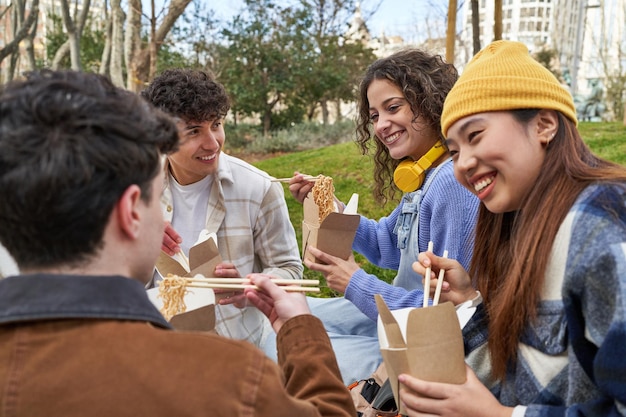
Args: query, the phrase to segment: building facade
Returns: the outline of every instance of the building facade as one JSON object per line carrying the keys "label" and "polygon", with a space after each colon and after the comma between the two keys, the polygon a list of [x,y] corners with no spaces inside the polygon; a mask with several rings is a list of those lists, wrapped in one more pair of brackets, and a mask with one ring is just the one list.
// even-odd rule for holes
{"label": "building facade", "polygon": [[[552,67],[562,74],[562,80],[569,88],[577,102],[588,99],[611,83],[611,78],[626,75],[626,0],[502,0],[502,39],[519,41],[525,44],[533,54],[543,49],[554,50],[558,56]],[[480,46],[485,46],[494,39],[494,0],[479,0],[480,30]],[[464,1],[458,40],[459,52],[467,51],[467,45],[472,45],[472,20],[471,1]],[[457,62],[469,62],[466,57],[458,55]]]}

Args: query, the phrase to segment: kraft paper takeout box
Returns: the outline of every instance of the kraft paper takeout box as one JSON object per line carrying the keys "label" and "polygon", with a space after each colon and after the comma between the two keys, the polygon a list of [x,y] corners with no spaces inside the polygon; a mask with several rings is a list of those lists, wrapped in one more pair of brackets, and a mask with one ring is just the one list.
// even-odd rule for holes
{"label": "kraft paper takeout box", "polygon": [[[170,319],[170,323],[176,330],[199,331],[214,331],[216,321],[215,314],[215,296],[214,291],[210,288],[187,288],[184,298],[185,304],[187,308],[185,312],[174,316]],[[158,287],[147,290],[149,299],[160,311],[163,306],[163,300],[158,296],[159,291]]]}
{"label": "kraft paper takeout box", "polygon": [[190,248],[188,261],[189,265],[185,265],[184,255],[178,253],[174,258],[162,251],[156,263],[156,267],[161,276],[165,277],[169,274],[187,277],[192,277],[198,274],[208,277],[214,276],[215,267],[222,262],[221,256],[217,248],[216,237],[214,233],[209,233],[203,229],[196,244]]}
{"label": "kraft paper takeout box", "polygon": [[[182,254],[177,254],[174,258],[162,251],[156,263],[156,269],[162,277],[166,277],[170,274],[185,277],[192,277],[199,275],[210,277],[214,275],[215,267],[223,261],[217,247],[217,239],[215,233],[210,233],[206,230],[203,230],[194,246],[190,248],[188,261]],[[188,310],[171,318],[169,323],[178,330],[188,330],[211,331],[215,328],[215,300],[228,296],[230,292],[216,295],[212,289],[188,288],[185,297],[185,302]],[[147,294],[160,311],[163,302],[158,296],[158,288],[149,289]]]}
{"label": "kraft paper takeout box", "polygon": [[381,296],[377,294],[375,298],[379,313],[379,340],[381,353],[387,370],[395,400],[401,414],[406,415],[406,411],[399,400],[398,396],[399,388],[398,375],[404,373],[427,381],[460,384],[466,382],[463,341],[460,322],[454,306],[449,302],[426,308],[411,308],[398,310],[391,312]]}
{"label": "kraft paper takeout box", "polygon": [[[205,277],[214,277],[215,267],[223,261],[217,247],[217,238],[215,233],[210,233],[206,230],[203,230],[194,246],[190,248],[188,260],[180,253],[172,257],[164,252],[161,253],[156,263],[156,269],[163,278],[170,274],[185,277],[193,277],[199,274]],[[217,299],[225,298],[233,294],[236,291],[224,291],[215,295]]]}
{"label": "kraft paper takeout box", "polygon": [[304,211],[304,217],[302,225],[302,258],[316,262],[317,261],[307,250],[308,246],[312,246],[324,252],[342,259],[347,259],[352,252],[352,244],[360,221],[360,217],[357,213],[358,200],[358,194],[353,194],[343,213],[333,212],[328,215],[320,225],[319,218],[319,208],[315,203],[311,192],[303,201]]}

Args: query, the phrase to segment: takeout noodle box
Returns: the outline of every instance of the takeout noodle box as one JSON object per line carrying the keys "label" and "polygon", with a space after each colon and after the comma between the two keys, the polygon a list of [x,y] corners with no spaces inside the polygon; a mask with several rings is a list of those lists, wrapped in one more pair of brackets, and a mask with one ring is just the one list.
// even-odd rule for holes
{"label": "takeout noodle box", "polygon": [[466,371],[461,327],[455,307],[449,302],[426,308],[410,308],[390,311],[381,296],[377,294],[375,298],[379,312],[378,331],[381,354],[387,369],[396,403],[400,408],[399,413],[405,415],[407,414],[398,397],[399,389],[398,375],[405,373],[426,381],[459,384],[466,382]]}
{"label": "takeout noodle box", "polygon": [[313,262],[318,262],[307,250],[308,246],[312,246],[324,252],[342,259],[347,259],[352,252],[352,244],[360,221],[360,217],[356,212],[356,206],[358,203],[358,194],[354,194],[343,213],[333,212],[328,215],[320,225],[319,218],[319,208],[315,203],[311,192],[303,201],[304,217],[302,225],[302,257]]}
{"label": "takeout noodle box", "polygon": [[[170,320],[170,324],[177,330],[197,331],[210,332],[214,331],[216,321],[215,310],[215,295],[213,290],[209,288],[187,288],[184,296],[184,300],[187,308],[186,312],[173,316]],[[158,287],[147,290],[148,296],[157,309],[161,310],[163,306],[163,300],[158,296],[159,291]]]}
{"label": "takeout noodle box", "polygon": [[213,276],[216,267],[222,260],[218,250],[216,242],[213,236],[209,236],[206,240],[204,240],[190,248],[189,255],[189,268],[178,260],[162,251],[156,263],[156,267],[161,276],[165,277],[169,274],[187,277],[192,277],[198,274],[206,276]]}
{"label": "takeout noodle box", "polygon": [[[174,258],[162,251],[156,263],[156,268],[162,277],[167,277],[169,274],[184,277],[193,277],[199,274],[205,277],[214,277],[215,267],[223,261],[217,247],[215,234],[202,231],[197,243],[189,250],[189,265],[187,266],[178,253]],[[233,294],[235,291],[225,291],[215,295],[217,299],[225,298]]]}

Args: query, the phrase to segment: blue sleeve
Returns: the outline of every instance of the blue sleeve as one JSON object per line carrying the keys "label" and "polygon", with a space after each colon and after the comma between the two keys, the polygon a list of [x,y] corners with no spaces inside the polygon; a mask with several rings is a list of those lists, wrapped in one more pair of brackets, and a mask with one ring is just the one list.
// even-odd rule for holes
{"label": "blue sleeve", "polygon": [[391,310],[407,307],[423,306],[423,290],[417,290],[408,291],[403,288],[394,286],[383,281],[377,277],[359,269],[352,277],[349,284],[346,289],[345,298],[349,300],[363,313],[373,320],[377,320],[378,312],[374,297],[375,294],[380,294],[383,298]]}
{"label": "blue sleeve", "polygon": [[[600,394],[591,401],[572,405],[566,415],[595,416],[626,416],[626,361],[623,356],[626,339],[626,194],[609,187],[597,187],[591,190],[586,203],[580,205],[572,229],[563,294],[570,343],[575,357],[597,388]],[[551,415],[547,412],[539,415]]]}
{"label": "blue sleeve", "polygon": [[397,246],[397,236],[393,231],[401,209],[401,205],[398,205],[389,216],[383,217],[377,221],[366,218],[362,216],[355,237],[353,244],[353,249],[367,258],[373,264],[382,268],[397,270],[400,258],[400,252]]}

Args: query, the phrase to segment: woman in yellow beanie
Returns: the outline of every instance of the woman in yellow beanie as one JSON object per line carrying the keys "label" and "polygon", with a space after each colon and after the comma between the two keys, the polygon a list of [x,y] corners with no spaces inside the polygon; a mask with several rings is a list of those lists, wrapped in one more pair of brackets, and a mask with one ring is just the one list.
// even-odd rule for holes
{"label": "woman in yellow beanie", "polygon": [[463,330],[468,367],[466,384],[460,385],[429,383],[403,374],[399,379],[403,387],[401,398],[413,416],[428,414],[444,416],[619,416],[626,414],[626,362],[623,351],[626,344],[626,168],[594,156],[579,135],[572,97],[549,71],[532,59],[523,43],[497,40],[473,58],[445,100],[441,126],[453,159],[456,179],[481,199],[473,258],[468,274],[458,262],[422,252],[413,268],[422,273],[430,264],[434,273],[444,268],[446,283],[442,298],[458,303],[476,296],[472,283],[482,293],[483,303]]}

